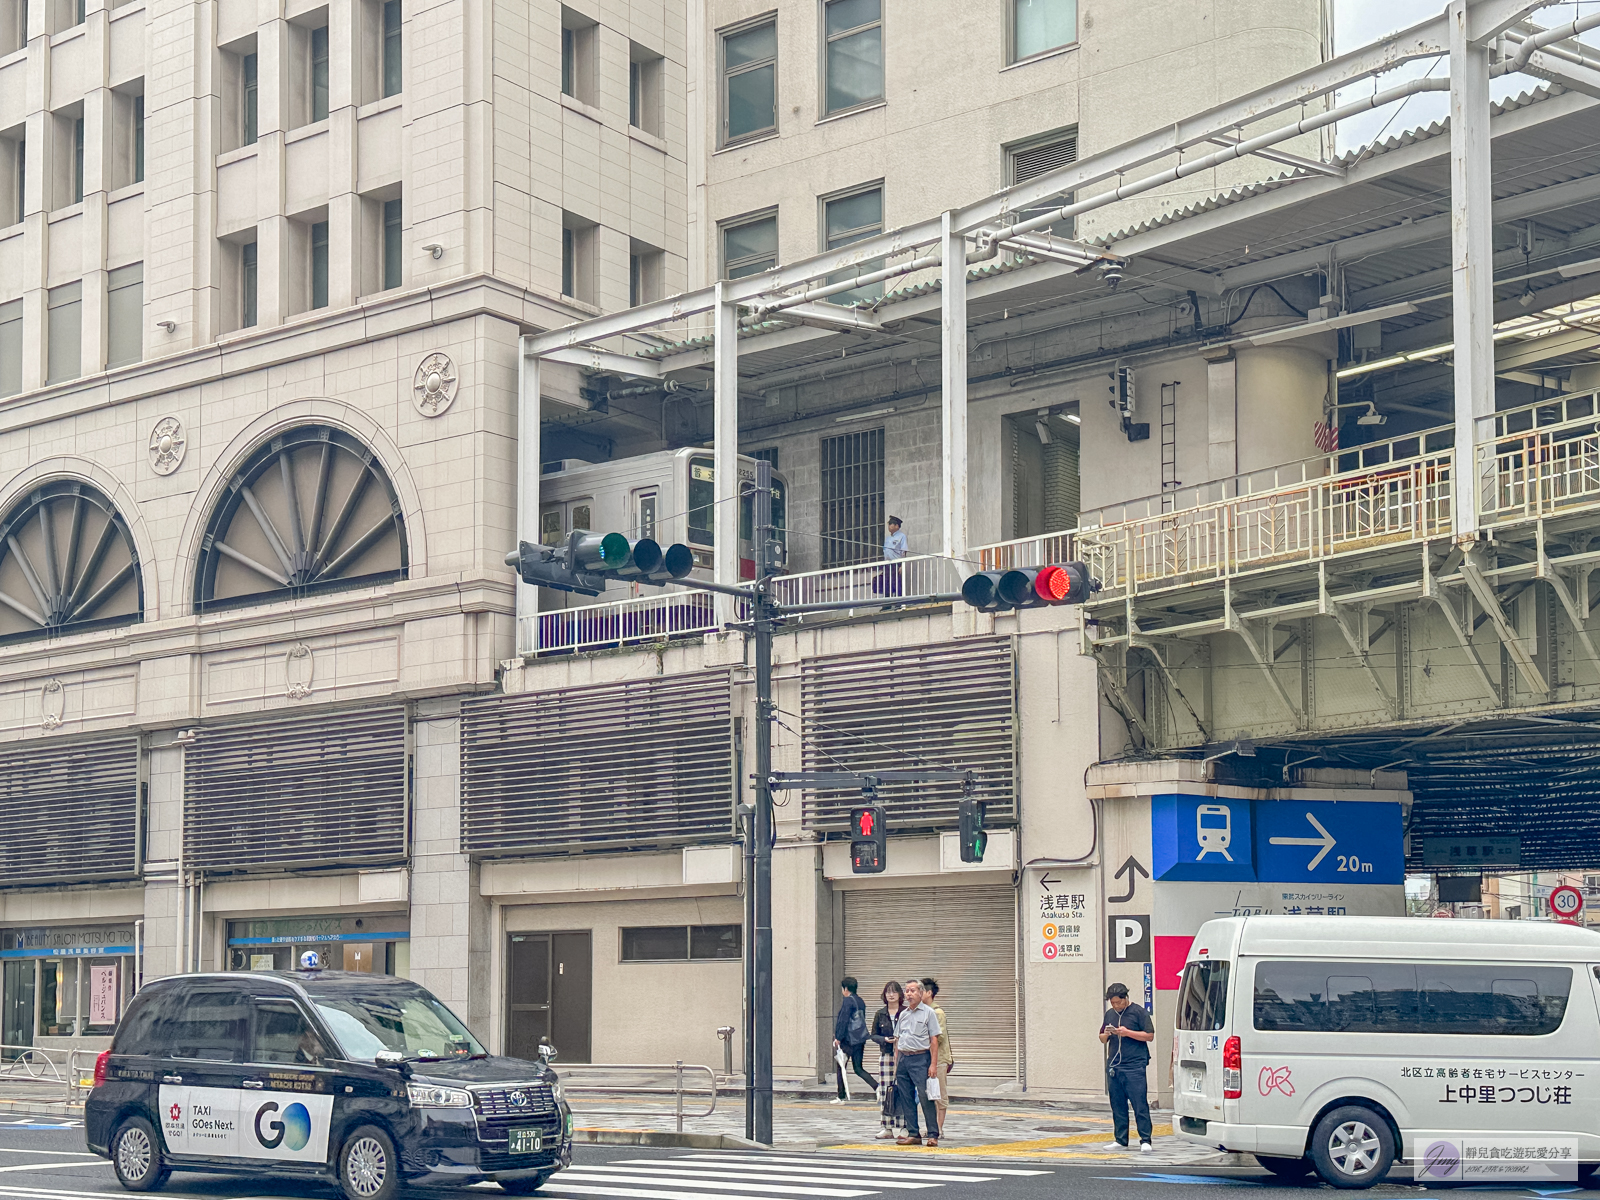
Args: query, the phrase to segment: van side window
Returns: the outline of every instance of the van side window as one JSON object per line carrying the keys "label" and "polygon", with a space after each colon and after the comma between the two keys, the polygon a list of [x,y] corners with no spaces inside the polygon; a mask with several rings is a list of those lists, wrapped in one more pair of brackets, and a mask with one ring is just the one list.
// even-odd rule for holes
{"label": "van side window", "polygon": [[1225,1025],[1227,992],[1230,967],[1228,961],[1194,961],[1187,966],[1181,983],[1178,1010],[1178,1028],[1183,1030],[1204,1031],[1221,1030]]}
{"label": "van side window", "polygon": [[247,1039],[248,1009],[243,997],[232,991],[197,991],[189,993],[182,1005],[168,1010],[159,1034],[164,1047],[165,1056],[226,1062],[241,1062]]}
{"label": "van side window", "polygon": [[257,999],[255,1007],[255,1028],[250,1062],[303,1065],[319,1065],[326,1053],[323,1044],[298,1007],[288,999]]}
{"label": "van side window", "polygon": [[1562,1022],[1571,985],[1571,968],[1512,965],[1455,965],[1358,962],[1308,962],[1278,961],[1257,964],[1254,986],[1254,1029],[1268,1031],[1415,1033],[1534,1036],[1555,1032]]}

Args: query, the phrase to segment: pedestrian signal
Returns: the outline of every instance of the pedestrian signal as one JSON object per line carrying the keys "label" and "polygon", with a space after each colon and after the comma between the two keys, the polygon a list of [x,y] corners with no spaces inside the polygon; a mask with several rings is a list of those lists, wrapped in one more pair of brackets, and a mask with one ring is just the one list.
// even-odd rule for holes
{"label": "pedestrian signal", "polygon": [[850,817],[851,835],[851,860],[853,873],[882,873],[886,865],[886,831],[883,808],[876,806],[864,806],[852,809]]}

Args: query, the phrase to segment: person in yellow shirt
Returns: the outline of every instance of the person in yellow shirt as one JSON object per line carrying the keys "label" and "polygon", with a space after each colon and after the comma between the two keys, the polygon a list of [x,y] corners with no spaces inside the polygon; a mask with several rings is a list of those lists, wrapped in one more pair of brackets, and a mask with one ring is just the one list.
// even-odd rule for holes
{"label": "person in yellow shirt", "polygon": [[937,1005],[936,999],[939,993],[939,986],[936,979],[929,977],[922,980],[923,990],[933,1008],[943,1034],[940,1038],[936,1072],[939,1094],[936,1104],[939,1138],[943,1139],[945,1135],[945,1123],[948,1105],[947,1075],[953,1068],[954,1062],[946,1017],[943,1009]]}

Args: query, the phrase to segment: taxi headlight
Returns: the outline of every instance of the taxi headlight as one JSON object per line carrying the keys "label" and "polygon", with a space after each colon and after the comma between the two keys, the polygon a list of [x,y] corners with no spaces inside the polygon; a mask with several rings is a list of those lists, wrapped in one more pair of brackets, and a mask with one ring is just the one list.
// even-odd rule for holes
{"label": "taxi headlight", "polygon": [[466,1108],[471,1106],[471,1094],[463,1089],[423,1084],[409,1083],[407,1087],[410,1103],[413,1107],[436,1108]]}
{"label": "taxi headlight", "polygon": [[564,1090],[563,1085],[559,1082],[553,1082],[551,1086],[553,1099],[557,1103],[561,1103],[564,1099]]}

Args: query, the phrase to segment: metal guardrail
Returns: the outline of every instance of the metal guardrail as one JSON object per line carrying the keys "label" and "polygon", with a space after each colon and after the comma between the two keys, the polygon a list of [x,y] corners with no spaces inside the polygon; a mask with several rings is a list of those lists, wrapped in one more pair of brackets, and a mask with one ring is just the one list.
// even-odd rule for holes
{"label": "metal guardrail", "polygon": [[864,608],[879,605],[895,597],[948,594],[959,590],[963,575],[949,559],[930,555],[916,555],[888,561],[877,561],[779,576],[771,581],[771,595],[780,605],[797,605],[859,601]]}
{"label": "metal guardrail", "polygon": [[0,1098],[74,1102],[92,1088],[94,1065],[99,1051],[0,1044]]}
{"label": "metal guardrail", "polygon": [[[603,1095],[669,1096],[673,1098],[673,1113],[677,1132],[682,1132],[685,1118],[696,1119],[709,1116],[715,1111],[717,1098],[717,1076],[711,1067],[699,1064],[687,1064],[680,1060],[671,1064],[565,1064],[558,1069],[563,1088],[575,1113],[625,1115],[662,1111],[637,1107],[590,1107],[571,1103],[574,1093],[597,1093]],[[611,1073],[636,1078],[640,1075],[671,1078],[671,1084],[594,1083],[574,1082],[573,1072]],[[698,1097],[702,1094],[708,1098],[704,1111],[685,1112],[685,1097]],[[685,1073],[704,1074],[707,1082],[704,1090],[686,1085]]]}

